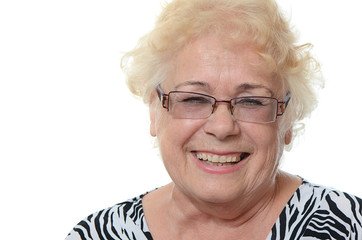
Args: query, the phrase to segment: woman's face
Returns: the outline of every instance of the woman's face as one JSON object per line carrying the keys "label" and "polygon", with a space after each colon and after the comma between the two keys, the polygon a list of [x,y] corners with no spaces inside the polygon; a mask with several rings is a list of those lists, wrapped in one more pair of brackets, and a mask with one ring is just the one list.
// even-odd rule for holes
{"label": "woman's face", "polygon": [[[188,196],[203,201],[215,203],[227,203],[248,196],[262,194],[266,192],[273,184],[284,144],[278,138],[278,123],[248,123],[235,120],[231,114],[227,104],[220,104],[214,113],[206,119],[183,119],[175,118],[168,113],[166,109],[157,110],[151,106],[151,134],[158,137],[161,154],[167,171],[178,189]],[[244,96],[261,96],[274,97],[280,100],[283,98],[279,81],[274,80],[261,60],[249,45],[244,45],[237,48],[225,48],[219,40],[208,36],[194,41],[180,51],[176,60],[176,66],[174,74],[165,82],[161,86],[165,93],[173,90],[199,92],[213,96],[219,100],[228,100],[235,97]],[[212,164],[206,159],[211,159],[215,162],[230,158],[240,162],[232,164]],[[152,105],[162,109],[157,103]],[[152,101],[159,101],[155,97]]]}

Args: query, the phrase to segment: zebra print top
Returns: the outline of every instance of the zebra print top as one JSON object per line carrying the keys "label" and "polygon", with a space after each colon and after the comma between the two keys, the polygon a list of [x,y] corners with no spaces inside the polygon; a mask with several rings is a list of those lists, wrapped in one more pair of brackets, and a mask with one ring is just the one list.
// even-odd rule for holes
{"label": "zebra print top", "polygon": [[[313,184],[305,180],[291,198],[280,215],[269,234],[266,240],[297,239],[303,240],[322,239],[334,239],[343,240],[345,239],[362,240],[362,200],[352,195]],[[153,239],[149,230],[143,213],[142,200],[143,195],[121,203],[93,214],[89,216],[73,228],[65,240],[116,240],[120,239],[125,240],[149,240]]]}

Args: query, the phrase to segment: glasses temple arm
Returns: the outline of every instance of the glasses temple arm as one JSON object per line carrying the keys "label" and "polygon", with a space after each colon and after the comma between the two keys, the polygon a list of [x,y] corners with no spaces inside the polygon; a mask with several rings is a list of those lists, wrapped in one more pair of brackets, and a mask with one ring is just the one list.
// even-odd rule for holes
{"label": "glasses temple arm", "polygon": [[285,105],[285,107],[286,109],[288,105],[291,98],[291,94],[289,91],[285,97],[284,97],[283,102]]}
{"label": "glasses temple arm", "polygon": [[162,90],[160,85],[157,85],[156,91],[158,96],[161,101],[162,99],[162,97],[164,94],[163,90]]}
{"label": "glasses temple arm", "polygon": [[286,96],[284,98],[282,102],[278,102],[279,108],[278,106],[278,111],[277,116],[280,116],[284,114],[285,110],[287,107],[291,98],[291,94],[289,91]]}
{"label": "glasses temple arm", "polygon": [[166,104],[168,98],[168,94],[165,94],[161,88],[160,84],[159,84],[156,89],[157,94],[161,102],[162,107],[168,109],[168,105],[167,107],[168,104]]}

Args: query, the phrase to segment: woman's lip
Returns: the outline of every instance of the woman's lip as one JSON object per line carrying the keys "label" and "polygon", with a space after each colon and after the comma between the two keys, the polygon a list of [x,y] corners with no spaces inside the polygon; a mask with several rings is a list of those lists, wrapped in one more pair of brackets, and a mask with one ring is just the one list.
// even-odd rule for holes
{"label": "woman's lip", "polygon": [[[206,162],[201,160],[196,156],[196,152],[193,152],[194,160],[195,162],[197,167],[203,171],[212,174],[227,174],[232,173],[240,169],[245,163],[248,159],[251,154],[249,153],[248,152],[247,156],[240,161],[234,164],[229,165],[219,166],[209,164]],[[240,155],[239,156],[244,153],[241,153],[239,152]]]}
{"label": "woman's lip", "polygon": [[204,161],[208,163],[210,162],[215,164],[222,163],[227,163],[227,162],[231,163],[235,163],[240,161],[242,156],[246,155],[244,154],[237,154],[229,155],[231,154],[217,155],[215,154],[195,152],[196,157],[199,159]]}
{"label": "woman's lip", "polygon": [[217,151],[201,150],[198,150],[194,151],[191,152],[195,153],[202,154],[202,153],[211,155],[228,156],[240,156],[245,152],[235,151]]}

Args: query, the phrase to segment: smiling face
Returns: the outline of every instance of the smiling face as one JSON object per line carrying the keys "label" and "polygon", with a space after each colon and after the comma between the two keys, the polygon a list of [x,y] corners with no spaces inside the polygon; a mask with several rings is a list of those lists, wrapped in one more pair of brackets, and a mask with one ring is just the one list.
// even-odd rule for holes
{"label": "smiling face", "polygon": [[[279,139],[278,122],[262,124],[241,122],[234,119],[227,105],[221,103],[210,117],[203,119],[188,119],[174,118],[164,109],[154,109],[155,107],[162,108],[159,104],[151,104],[151,135],[157,136],[161,153],[165,166],[177,189],[187,196],[197,200],[215,203],[225,203],[239,200],[250,196],[261,197],[273,187],[279,161],[284,145]],[[211,36],[207,36],[194,41],[181,50],[177,56],[175,73],[160,85],[165,93],[175,90],[196,92],[210,95],[220,100],[228,100],[235,97],[248,96],[260,96],[273,97],[280,100],[284,97],[280,91],[281,87],[280,82],[272,78],[272,74],[264,70],[266,66],[262,64],[262,61],[249,45],[242,45],[235,49],[225,48],[221,42]],[[159,101],[155,97],[152,101]]]}

